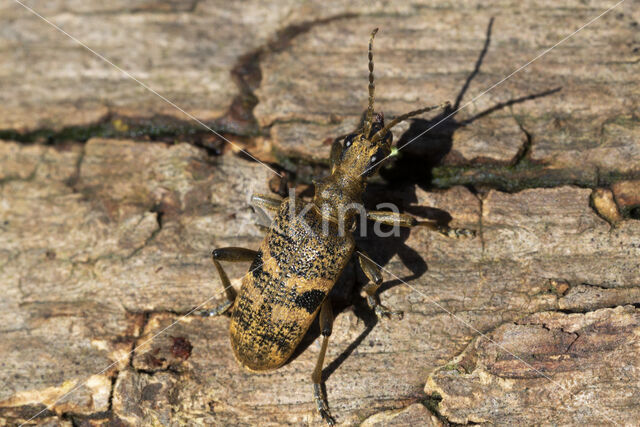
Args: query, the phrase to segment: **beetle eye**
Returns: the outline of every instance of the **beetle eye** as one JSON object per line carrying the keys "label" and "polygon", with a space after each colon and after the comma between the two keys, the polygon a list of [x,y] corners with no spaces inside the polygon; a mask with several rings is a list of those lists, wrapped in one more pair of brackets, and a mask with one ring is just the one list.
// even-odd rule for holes
{"label": "beetle eye", "polygon": [[370,157],[370,164],[372,165],[382,160],[387,156],[388,152],[385,148],[381,147]]}
{"label": "beetle eye", "polygon": [[343,145],[345,149],[350,147],[352,144],[355,138],[356,134],[351,134],[347,136],[346,136],[344,140],[344,145]]}
{"label": "beetle eye", "polygon": [[379,167],[378,162],[383,161],[388,154],[388,150],[382,147],[381,147],[370,157],[368,167],[363,175],[368,177],[372,175],[376,172]]}

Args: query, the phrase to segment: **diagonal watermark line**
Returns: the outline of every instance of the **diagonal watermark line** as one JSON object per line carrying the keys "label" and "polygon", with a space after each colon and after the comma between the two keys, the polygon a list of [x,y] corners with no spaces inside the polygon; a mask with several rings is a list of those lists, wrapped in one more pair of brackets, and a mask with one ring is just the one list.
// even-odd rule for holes
{"label": "diagonal watermark line", "polygon": [[[373,260],[365,254],[359,251],[355,251],[359,255],[367,259],[384,271],[407,286],[414,292],[418,293],[434,305],[448,314],[461,323],[509,354],[540,375],[548,380],[556,386],[567,392],[570,396],[575,397],[575,394],[568,390],[567,388],[527,362],[500,344],[496,342],[483,333],[468,322],[456,315],[433,299],[419,290]],[[593,406],[585,404],[613,423],[613,424],[617,424],[615,421],[601,411],[595,409]]]}
{"label": "diagonal watermark line", "polygon": [[75,37],[67,32],[57,25],[40,14],[36,11],[19,0],[12,0],[16,3],[20,5],[28,11],[42,20],[84,48],[96,56],[116,69],[127,77],[133,80],[145,89],[152,93],[200,125],[231,145],[235,148],[243,152],[251,158],[282,178],[282,175],[275,170],[258,159],[236,144],[232,142],[197,118],[177,105],[173,102],[144,83],[125,70],[120,67],[104,56],[97,52]]}
{"label": "diagonal watermark line", "polygon": [[[102,374],[114,366],[124,361],[137,350],[141,348],[172,327],[197,311],[220,294],[233,286],[229,286],[224,288],[221,292],[215,293],[197,306],[146,340],[138,345],[134,345],[134,347],[131,351],[120,357],[116,358],[116,360],[97,373],[92,375],[93,376]],[[82,381],[72,388],[72,389],[58,397],[56,400],[49,404],[43,409],[21,424],[20,427],[28,423],[46,411],[51,409],[62,400],[78,390],[87,383],[88,379]],[[254,271],[263,266],[261,262],[259,265],[249,271],[239,279],[243,279]]]}
{"label": "diagonal watermark line", "polygon": [[[626,0],[620,0],[620,1],[580,27],[576,30],[559,41],[508,75],[488,88],[460,107],[446,116],[430,127],[401,146],[397,148],[396,153],[445,121],[469,105],[473,103],[478,99],[513,76],[521,71],[537,60],[544,56],[552,50],[572,37],[623,3]],[[362,173],[362,175],[366,174],[369,170],[375,168],[377,165],[393,156],[391,154],[370,166]]]}

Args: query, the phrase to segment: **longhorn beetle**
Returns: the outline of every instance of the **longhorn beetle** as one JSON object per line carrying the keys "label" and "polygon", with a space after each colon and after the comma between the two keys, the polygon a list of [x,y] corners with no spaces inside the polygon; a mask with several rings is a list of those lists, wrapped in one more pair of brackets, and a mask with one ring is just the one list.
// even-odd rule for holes
{"label": "longhorn beetle", "polygon": [[[355,240],[351,233],[344,233],[344,226],[349,230],[355,226],[356,214],[351,207],[361,204],[367,178],[378,171],[380,162],[391,153],[392,136],[390,129],[402,121],[425,112],[446,107],[448,103],[419,109],[397,117],[385,126],[382,113],[374,114],[374,85],[372,45],[377,28],[370,35],[368,52],[369,84],[368,108],[362,128],[344,138],[341,145],[338,139],[332,144],[330,157],[331,174],[314,185],[316,189],[312,204],[305,207],[295,198],[280,199],[271,195],[252,195],[252,205],[275,212],[275,216],[258,251],[236,247],[219,248],[212,251],[212,259],[225,289],[227,301],[203,315],[217,315],[231,309],[230,332],[231,343],[235,357],[242,366],[252,372],[268,371],[278,368],[288,360],[300,342],[318,313],[322,340],[321,348],[312,377],[315,401],[320,415],[330,425],[334,424],[321,383],[322,369],[333,320],[332,308],[327,296],[350,258],[356,253],[361,268],[370,282],[364,286],[368,303],[378,317],[388,317],[399,312],[392,312],[379,302],[377,291],[382,282],[381,269],[359,250],[355,251]],[[365,217],[380,223],[405,227],[423,225],[447,237],[470,237],[475,234],[472,230],[451,228],[428,221],[419,221],[410,215],[384,211],[368,211]],[[224,261],[236,262],[252,261],[249,272],[243,279],[240,291],[236,297],[228,277],[220,263]]]}

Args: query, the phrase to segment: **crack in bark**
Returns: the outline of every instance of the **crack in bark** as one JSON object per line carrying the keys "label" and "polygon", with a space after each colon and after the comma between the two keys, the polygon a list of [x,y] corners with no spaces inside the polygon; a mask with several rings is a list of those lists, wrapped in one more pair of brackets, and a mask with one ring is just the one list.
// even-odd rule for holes
{"label": "crack in bark", "polygon": [[451,421],[449,419],[446,415],[442,414],[439,407],[440,402],[443,400],[442,396],[436,392],[430,395],[423,392],[426,397],[418,402],[421,404],[437,418],[441,422],[447,427],[452,426],[475,425],[480,424],[471,421],[465,424],[462,424]]}
{"label": "crack in bark", "polygon": [[484,258],[485,252],[484,226],[483,218],[484,210],[484,199],[480,195],[476,195],[479,201],[480,206],[479,221],[479,229],[477,234],[479,239],[480,239],[481,245],[481,257]]}
{"label": "crack in bark", "polygon": [[[120,9],[92,12],[77,12],[66,10],[60,12],[62,13],[69,13],[78,16],[86,17],[99,16],[115,16],[123,14],[129,15],[144,14],[169,14],[190,13],[194,13],[201,0],[190,0],[191,5],[186,1],[164,2],[156,4],[152,3],[148,3],[153,7],[143,8],[145,7],[124,8]],[[187,4],[187,7],[179,7],[184,4]]]}
{"label": "crack in bark", "polygon": [[82,147],[77,159],[75,167],[75,171],[74,175],[67,179],[64,183],[67,186],[75,193],[78,192],[77,185],[80,179],[81,173],[81,169],[86,153],[86,146],[82,143]]}
{"label": "crack in bark", "polygon": [[[157,226],[152,232],[145,240],[140,246],[132,250],[128,255],[121,257],[122,261],[128,260],[134,257],[138,254],[145,248],[153,241],[155,240],[158,235],[162,230],[163,226],[163,217],[165,213],[159,204],[149,210],[149,212],[155,213]],[[143,220],[144,217],[141,217],[139,223]]]}
{"label": "crack in bark", "polygon": [[[152,311],[146,311],[142,313],[143,317],[142,319],[142,323],[139,329],[139,334],[135,338],[133,344],[132,349],[129,354],[130,356],[127,366],[134,370],[133,361],[135,357],[137,349],[138,349],[137,344],[137,340],[143,335],[144,331],[148,324],[152,313]],[[134,313],[136,312],[126,310],[129,312]]]}
{"label": "crack in bark", "polygon": [[262,79],[261,63],[266,56],[281,52],[288,48],[293,40],[297,37],[308,32],[316,26],[323,25],[339,20],[352,18],[358,15],[350,13],[344,13],[325,18],[294,23],[276,32],[274,36],[263,45],[241,56],[230,72],[240,92],[234,99],[229,109],[221,120],[232,129],[238,127],[248,127],[258,133],[262,133],[269,130],[272,124],[268,124],[260,129],[253,111],[259,100],[255,94],[255,90],[260,86]]}

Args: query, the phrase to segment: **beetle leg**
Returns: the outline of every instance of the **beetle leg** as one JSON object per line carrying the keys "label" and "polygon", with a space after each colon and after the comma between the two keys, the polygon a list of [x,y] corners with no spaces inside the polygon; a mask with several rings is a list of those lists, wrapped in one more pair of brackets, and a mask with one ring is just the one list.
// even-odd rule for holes
{"label": "beetle leg", "polygon": [[254,224],[258,229],[264,233],[268,233],[267,232],[269,229],[269,227],[265,225],[258,223],[254,223]]}
{"label": "beetle leg", "polygon": [[261,207],[255,206],[255,211],[257,215],[257,220],[254,224],[259,230],[266,234],[268,231],[272,222],[272,220]]}
{"label": "beetle leg", "polygon": [[322,377],[322,369],[327,348],[328,343],[328,339],[332,332],[333,316],[330,300],[326,298],[321,307],[319,321],[322,338],[321,348],[312,377],[314,388],[314,398],[319,412],[323,419],[331,426],[335,425],[335,420],[331,415],[329,409],[325,390],[323,386]]}
{"label": "beetle leg", "polygon": [[382,277],[381,270],[368,256],[359,250],[355,253],[357,253],[362,270],[370,281],[364,288],[367,295],[367,301],[369,305],[375,312],[379,319],[383,317],[388,318],[394,315],[401,318],[403,314],[402,311],[393,311],[381,304],[377,292],[383,281]]}
{"label": "beetle leg", "polygon": [[212,260],[219,274],[226,296],[226,301],[213,309],[202,311],[200,315],[207,316],[214,316],[222,314],[228,310],[232,305],[235,299],[236,294],[226,273],[220,263],[220,261],[238,262],[247,261],[251,261],[257,256],[258,251],[248,249],[239,247],[227,247],[225,248],[219,248],[212,251]]}
{"label": "beetle leg", "polygon": [[255,206],[274,212],[278,211],[279,208],[283,200],[277,196],[261,194],[252,194],[250,203]]}
{"label": "beetle leg", "polygon": [[460,228],[452,228],[445,225],[438,225],[434,220],[426,220],[422,221],[408,214],[386,211],[369,211],[367,214],[367,218],[387,225],[396,225],[404,227],[424,226],[431,230],[435,231],[444,236],[451,238],[467,238],[474,237],[476,233],[475,230]]}
{"label": "beetle leg", "polygon": [[255,224],[260,230],[264,232],[268,231],[270,224],[271,226],[272,218],[265,212],[268,211],[277,212],[282,202],[282,199],[276,196],[261,194],[253,194],[251,197],[251,204],[254,208],[258,217],[257,221]]}

